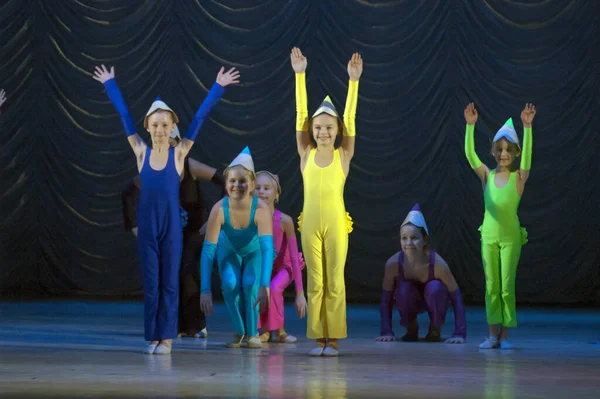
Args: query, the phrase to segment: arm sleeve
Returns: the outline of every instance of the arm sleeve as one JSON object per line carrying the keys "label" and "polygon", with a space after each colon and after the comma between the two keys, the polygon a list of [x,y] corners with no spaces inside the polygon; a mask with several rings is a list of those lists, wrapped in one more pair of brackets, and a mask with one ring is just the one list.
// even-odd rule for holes
{"label": "arm sleeve", "polygon": [[293,277],[295,285],[296,293],[303,291],[303,284],[301,267],[300,266],[299,255],[296,237],[287,238],[287,246],[290,257],[292,264]]}
{"label": "arm sleeve", "polygon": [[347,136],[352,137],[356,135],[355,119],[356,115],[357,104],[358,96],[358,91],[359,81],[349,81],[348,91],[347,96],[343,118],[345,128],[343,134]]}
{"label": "arm sleeve", "polygon": [[125,102],[119,88],[116,83],[115,79],[113,78],[104,83],[105,90],[109,98],[119,114],[121,118],[122,123],[125,129],[126,136],[128,137],[136,133],[135,126],[126,106]]}
{"label": "arm sleeve", "polygon": [[262,255],[262,263],[260,281],[260,287],[270,287],[271,276],[274,259],[274,241],[272,235],[265,235],[259,237],[260,248]]}
{"label": "arm sleeve", "polygon": [[380,336],[395,336],[391,326],[392,319],[393,303],[393,292],[383,289],[381,298],[380,309],[381,324],[380,329]]}
{"label": "arm sleeve", "polygon": [[522,153],[520,168],[523,170],[531,170],[532,150],[532,127],[528,128],[524,128],[523,146]]}
{"label": "arm sleeve", "polygon": [[308,113],[307,96],[305,78],[305,73],[295,73],[296,91],[296,131],[301,131],[303,132],[308,131]]}
{"label": "arm sleeve", "polygon": [[200,264],[201,288],[201,293],[211,293],[211,282],[212,272],[216,250],[217,248],[217,244],[206,241],[204,241],[201,257]]}
{"label": "arm sleeve", "polygon": [[456,291],[449,293],[449,296],[454,310],[455,324],[455,329],[453,337],[458,337],[462,338],[466,340],[467,333],[466,322],[466,314],[463,302],[461,292],[459,287]]}
{"label": "arm sleeve", "polygon": [[479,168],[482,164],[475,151],[474,134],[474,125],[466,125],[465,142],[464,148],[466,156],[471,168],[475,169]]}
{"label": "arm sleeve", "polygon": [[198,133],[206,118],[210,113],[215,104],[221,99],[225,91],[224,87],[215,82],[212,87],[207,96],[197,111],[186,133],[185,138],[192,141],[196,140]]}

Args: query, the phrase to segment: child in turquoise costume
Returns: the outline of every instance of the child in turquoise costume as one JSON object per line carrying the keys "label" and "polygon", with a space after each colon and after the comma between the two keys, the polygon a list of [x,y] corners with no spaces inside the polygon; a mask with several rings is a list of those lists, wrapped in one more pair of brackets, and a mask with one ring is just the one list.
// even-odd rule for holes
{"label": "child in turquoise costume", "polygon": [[[511,118],[507,121],[493,138],[492,153],[498,165],[492,170],[482,163],[475,152],[474,139],[474,126],[479,116],[472,102],[463,110],[466,122],[465,151],[469,163],[482,182],[484,193],[485,212],[483,224],[479,229],[481,233],[481,249],[486,285],[485,299],[487,320],[490,336],[480,345],[480,349],[491,349],[495,348],[512,349],[513,345],[508,340],[508,328],[517,326],[516,311],[515,285],[516,273],[522,247],[527,241],[527,232],[520,224],[517,211],[531,168],[532,146],[532,122],[536,114],[535,105],[527,104],[521,114],[524,130],[522,149]],[[520,168],[516,169],[513,165],[515,159],[521,155]]]}
{"label": "child in turquoise costume", "polygon": [[225,346],[238,349],[247,337],[247,348],[257,349],[262,347],[258,332],[259,303],[261,311],[269,307],[269,290],[274,259],[273,223],[270,207],[257,197],[253,197],[252,193],[256,185],[255,169],[250,152],[247,146],[231,163],[224,171],[225,182],[228,195],[213,206],[208,220],[204,244],[201,257],[201,310],[206,314],[211,314],[213,309],[210,281],[213,262],[216,254],[221,280],[221,287],[225,303],[236,333],[234,340]]}

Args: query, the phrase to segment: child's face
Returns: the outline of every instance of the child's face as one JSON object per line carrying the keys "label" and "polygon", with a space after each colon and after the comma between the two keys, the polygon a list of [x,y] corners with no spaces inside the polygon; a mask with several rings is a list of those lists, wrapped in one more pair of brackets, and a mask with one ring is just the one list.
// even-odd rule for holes
{"label": "child's face", "polygon": [[236,166],[227,171],[226,189],[230,198],[240,200],[246,197],[254,190],[255,182],[252,177],[253,175],[247,170],[242,167]]}
{"label": "child's face", "polygon": [[492,154],[496,160],[498,165],[504,167],[510,167],[518,156],[520,156],[520,152],[516,144],[510,142],[503,138],[494,143],[492,149]]}
{"label": "child's face", "polygon": [[278,197],[277,188],[275,183],[271,177],[266,174],[258,174],[256,181],[256,187],[254,191],[254,196],[258,197],[264,201],[269,204],[274,204]]}
{"label": "child's face", "polygon": [[428,240],[422,233],[421,229],[411,224],[407,224],[401,228],[400,235],[401,247],[404,252],[408,254],[422,254],[426,245],[427,245]]}

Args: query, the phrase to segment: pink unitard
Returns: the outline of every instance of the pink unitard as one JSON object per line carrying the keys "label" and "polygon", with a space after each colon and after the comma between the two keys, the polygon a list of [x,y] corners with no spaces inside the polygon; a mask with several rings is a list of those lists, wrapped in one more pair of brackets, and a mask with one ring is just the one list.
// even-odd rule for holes
{"label": "pink unitard", "polygon": [[276,209],[274,213],[273,236],[276,253],[276,257],[274,261],[270,286],[270,306],[268,310],[260,314],[258,326],[264,332],[276,330],[284,326],[284,307],[283,292],[294,279],[296,292],[303,291],[302,270],[305,266],[302,254],[298,250],[296,237],[288,238],[286,237],[280,222],[282,212]]}

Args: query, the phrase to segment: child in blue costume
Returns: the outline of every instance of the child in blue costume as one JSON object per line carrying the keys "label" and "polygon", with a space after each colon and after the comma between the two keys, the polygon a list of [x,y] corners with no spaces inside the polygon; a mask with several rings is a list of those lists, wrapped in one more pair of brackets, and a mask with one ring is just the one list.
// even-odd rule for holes
{"label": "child in blue costume", "polygon": [[129,143],[135,154],[141,181],[141,190],[137,214],[138,224],[138,248],[143,280],[144,298],[144,331],[145,339],[150,342],[143,352],[150,354],[170,354],[172,341],[177,335],[178,318],[179,270],[182,251],[182,234],[179,202],[179,186],[184,167],[185,159],[194,143],[200,128],[213,107],[224,94],[224,87],[232,83],[238,83],[239,73],[232,68],[225,74],[223,68],[219,71],[216,81],[207,97],[196,113],[182,142],[172,148],[169,143],[169,138],[179,120],[176,114],[163,102],[158,99],[153,103],[144,120],[144,126],[150,134],[153,146],[149,148],[138,134],[114,78],[114,66],[109,72],[103,64],[95,69],[94,78],[105,86],[106,92],[121,117]]}
{"label": "child in blue costume", "polygon": [[247,146],[231,163],[223,172],[228,195],[213,207],[209,216],[201,258],[201,309],[206,314],[211,314],[213,309],[210,279],[214,259],[216,254],[221,280],[221,286],[224,300],[236,333],[234,340],[225,346],[238,349],[247,337],[247,348],[257,349],[262,347],[257,328],[259,310],[256,305],[260,303],[260,311],[267,309],[269,304],[269,289],[274,258],[273,225],[272,216],[268,205],[252,194],[256,184],[254,164],[249,150]]}

